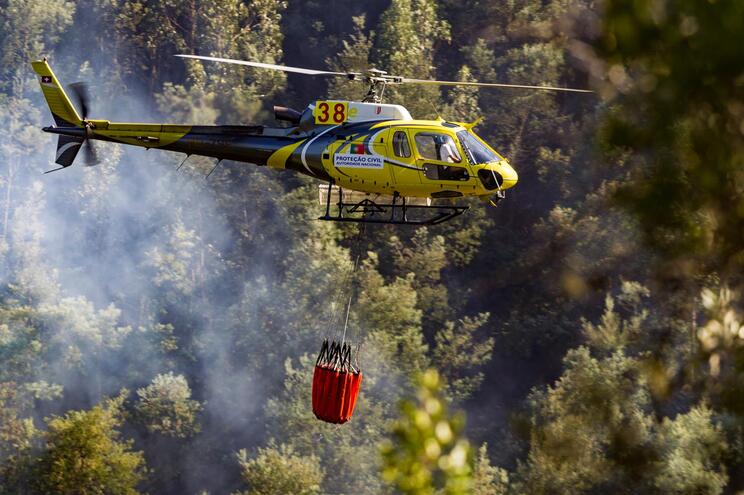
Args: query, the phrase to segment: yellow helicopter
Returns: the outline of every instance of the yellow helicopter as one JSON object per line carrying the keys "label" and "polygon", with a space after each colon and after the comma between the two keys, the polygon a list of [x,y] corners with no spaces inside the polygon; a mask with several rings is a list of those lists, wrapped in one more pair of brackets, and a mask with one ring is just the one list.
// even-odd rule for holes
{"label": "yellow helicopter", "polygon": [[[181,57],[317,76],[343,77],[368,84],[369,89],[362,101],[341,101],[319,100],[308,105],[302,112],[284,107],[274,106],[275,119],[290,123],[287,127],[219,125],[214,126],[124,123],[88,119],[88,93],[81,83],[70,85],[81,113],[75,108],[45,59],[31,62],[56,125],[42,130],[59,135],[55,162],[62,166],[49,172],[69,167],[82,147],[86,163],[95,164],[96,158],[90,140],[101,140],[149,148],[155,148],[215,158],[243,162],[280,169],[291,169],[323,181],[319,188],[319,201],[326,206],[322,220],[372,223],[427,225],[440,223],[462,214],[469,208],[453,204],[453,198],[476,196],[494,205],[505,197],[505,191],[517,183],[518,175],[507,160],[474,133],[472,124],[439,120],[415,120],[403,106],[381,102],[387,85],[413,84],[515,88],[586,93],[592,91],[569,88],[490,83],[424,80],[393,76],[375,69],[364,72],[336,72],[196,55],[176,55]],[[331,214],[332,202],[337,212]]]}

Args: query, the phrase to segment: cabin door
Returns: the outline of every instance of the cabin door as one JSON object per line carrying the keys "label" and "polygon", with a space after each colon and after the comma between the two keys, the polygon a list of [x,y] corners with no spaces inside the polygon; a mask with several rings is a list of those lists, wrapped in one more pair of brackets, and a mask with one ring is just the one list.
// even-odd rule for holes
{"label": "cabin door", "polygon": [[403,128],[392,127],[388,137],[388,161],[392,168],[395,181],[395,188],[402,196],[413,195],[420,190],[422,184],[420,171],[416,163],[416,158],[413,149],[410,131]]}

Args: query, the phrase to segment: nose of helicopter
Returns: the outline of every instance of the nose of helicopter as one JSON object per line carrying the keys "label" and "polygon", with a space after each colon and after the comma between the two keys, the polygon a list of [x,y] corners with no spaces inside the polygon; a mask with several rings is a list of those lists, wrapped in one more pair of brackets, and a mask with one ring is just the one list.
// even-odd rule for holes
{"label": "nose of helicopter", "polygon": [[488,164],[478,171],[478,175],[484,187],[490,191],[498,189],[507,189],[513,187],[518,181],[518,174],[506,160],[502,160]]}
{"label": "nose of helicopter", "polygon": [[502,189],[507,189],[513,187],[518,181],[518,174],[513,168],[506,160],[502,160],[493,166],[495,171],[499,173],[503,177],[503,182],[501,186]]}

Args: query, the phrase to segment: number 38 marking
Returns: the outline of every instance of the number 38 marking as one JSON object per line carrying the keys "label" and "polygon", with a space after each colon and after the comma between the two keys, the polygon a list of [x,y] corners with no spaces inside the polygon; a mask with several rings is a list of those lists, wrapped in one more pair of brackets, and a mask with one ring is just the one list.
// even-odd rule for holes
{"label": "number 38 marking", "polygon": [[348,112],[348,103],[344,102],[322,101],[318,101],[316,106],[315,115],[315,120],[316,124],[341,124],[347,120]]}

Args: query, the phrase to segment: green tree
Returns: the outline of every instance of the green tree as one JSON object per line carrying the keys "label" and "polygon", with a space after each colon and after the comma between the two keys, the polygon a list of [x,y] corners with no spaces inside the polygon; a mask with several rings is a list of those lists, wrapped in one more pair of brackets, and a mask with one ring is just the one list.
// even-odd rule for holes
{"label": "green tree", "polygon": [[[364,72],[373,67],[370,61],[371,52],[374,40],[374,32],[365,33],[366,15],[352,17],[353,29],[348,39],[342,41],[341,49],[335,57],[330,58],[326,62],[330,70],[342,72]],[[335,78],[330,81],[328,87],[328,98],[355,100],[360,98],[366,89],[358,82],[348,80],[344,78]]]}
{"label": "green tree", "polygon": [[191,390],[186,379],[183,375],[175,375],[171,372],[165,374],[160,374],[154,377],[151,384],[137,390],[138,401],[134,407],[137,415],[150,433],[157,433],[178,438],[186,438],[199,432],[200,428],[197,417],[202,408],[201,404],[191,398]]}
{"label": "green tree", "polygon": [[33,0],[9,0],[4,2],[0,15],[0,88],[18,97],[22,97],[29,78],[27,68],[30,61],[43,57],[53,44],[58,40],[61,33],[70,26],[75,10],[75,3],[67,0],[52,0],[48,2],[37,2]]}
{"label": "green tree", "polygon": [[600,141],[616,152],[630,154],[628,167],[631,178],[619,192],[618,199],[639,221],[647,242],[665,256],[660,268],[664,277],[685,279],[714,271],[726,276],[740,274],[742,263],[741,233],[744,226],[744,175],[744,136],[740,129],[744,115],[740,79],[744,63],[736,47],[744,43],[744,34],[738,21],[744,14],[744,5],[736,1],[723,1],[710,4],[694,0],[687,0],[661,5],[651,1],[611,0],[606,3],[598,37],[591,45],[598,56],[590,58],[588,66],[598,80],[600,93],[611,99]]}
{"label": "green tree", "polygon": [[663,493],[686,494],[722,494],[729,480],[726,471],[722,467],[728,447],[722,427],[714,422],[713,413],[707,406],[696,406],[687,413],[679,415],[673,419],[665,418],[659,428],[657,443],[660,453],[660,465],[654,480],[654,485]]}
{"label": "green tree", "polygon": [[[482,112],[479,106],[478,91],[478,87],[458,86],[450,90],[449,101],[444,108],[442,117],[448,120],[460,122],[471,123],[482,117]],[[463,65],[454,78],[458,81],[473,82],[474,78],[468,65]]]}
{"label": "green tree", "polygon": [[501,468],[492,466],[488,457],[487,444],[484,443],[479,449],[474,462],[473,475],[473,489],[472,493],[475,495],[506,495],[509,484],[509,476],[507,471]]}
{"label": "green tree", "polygon": [[653,462],[651,444],[652,419],[648,416],[649,394],[642,384],[636,361],[619,352],[601,360],[594,359],[586,347],[569,351],[564,359],[565,372],[555,386],[545,391],[536,391],[529,399],[533,410],[529,452],[526,463],[521,468],[522,491],[529,493],[582,493],[596,486],[619,487],[638,476]]}
{"label": "green tree", "polygon": [[[422,79],[433,78],[435,64],[434,57],[436,44],[450,40],[449,26],[438,13],[436,2],[429,0],[394,0],[381,16],[375,45],[374,58],[380,68],[396,75]],[[388,100],[405,105],[415,118],[435,117],[439,108],[440,96],[438,87],[426,87],[403,86],[399,88],[388,88],[385,95]]]}
{"label": "green tree", "polygon": [[240,493],[247,495],[280,495],[284,494],[313,495],[321,493],[320,489],[323,478],[323,470],[316,456],[302,456],[294,452],[292,448],[284,444],[277,446],[271,442],[268,447],[259,448],[255,458],[249,458],[246,450],[240,450],[237,456],[244,482],[248,484],[249,489]]}
{"label": "green tree", "polygon": [[447,405],[441,394],[442,383],[437,372],[431,368],[420,376],[416,402],[406,400],[401,403],[401,416],[392,427],[390,439],[383,443],[381,450],[383,461],[382,477],[402,493],[410,495],[420,495],[440,493],[453,495],[471,493],[472,487],[472,452],[468,441],[462,437],[461,432],[464,425],[464,417],[460,415],[451,416],[447,409]]}
{"label": "green tree", "polygon": [[465,317],[456,323],[448,322],[434,335],[435,344],[432,354],[432,361],[442,373],[447,383],[447,393],[456,400],[463,400],[472,395],[479,389],[484,377],[483,372],[479,370],[490,361],[495,341],[493,337],[482,339],[476,339],[475,333],[484,327],[489,318],[489,313],[483,313],[473,318]]}
{"label": "green tree", "polygon": [[0,494],[21,493],[25,490],[24,486],[30,478],[34,442],[37,438],[39,433],[35,427],[32,419],[23,417],[24,412],[29,409],[29,402],[16,382],[0,382]]}
{"label": "green tree", "polygon": [[39,316],[45,325],[47,350],[61,358],[66,367],[81,369],[95,364],[105,351],[120,348],[124,340],[131,330],[129,326],[119,326],[121,311],[112,304],[107,308],[96,310],[93,303],[82,297],[65,297],[54,303],[43,303],[38,306]]}
{"label": "green tree", "polygon": [[518,468],[516,486],[519,493],[588,493],[594,490],[619,491],[632,484],[635,493],[721,493],[728,480],[725,463],[728,445],[722,428],[707,406],[697,406],[673,419],[666,418],[660,423],[656,422],[650,406],[651,393],[645,378],[643,363],[618,351],[605,358],[593,358],[588,348],[583,347],[567,352],[564,373],[555,385],[544,391],[535,391],[529,399],[532,411],[529,453],[526,462]]}
{"label": "green tree", "polygon": [[392,253],[396,275],[405,276],[412,272],[414,276],[413,285],[417,294],[417,307],[421,309],[424,327],[428,329],[440,326],[453,314],[449,305],[447,288],[442,282],[442,271],[449,265],[445,238],[440,235],[429,235],[426,228],[417,229],[408,244],[396,235],[390,237],[388,250]]}
{"label": "green tree", "polygon": [[109,494],[132,495],[138,493],[136,486],[145,476],[144,458],[141,452],[132,450],[132,441],[121,441],[118,429],[122,424],[121,409],[124,394],[86,411],[71,411],[62,416],[56,416],[47,420],[48,431],[44,434],[45,446],[38,460],[38,475],[35,483],[41,493],[98,495]]}
{"label": "green tree", "polygon": [[372,373],[383,375],[399,375],[405,377],[411,377],[423,371],[428,365],[427,346],[424,341],[421,331],[421,312],[417,307],[417,293],[414,287],[414,275],[409,273],[406,277],[397,277],[388,284],[378,270],[378,258],[375,253],[369,252],[358,273],[359,290],[352,322],[357,331],[365,335],[365,345],[374,350],[378,359],[370,360],[368,367]]}
{"label": "green tree", "polygon": [[[272,63],[278,62],[282,54],[281,45],[283,38],[279,23],[285,3],[279,0],[262,0],[248,3],[232,0],[182,2],[168,1],[129,0],[122,3],[115,18],[116,35],[128,48],[120,57],[124,74],[131,78],[144,77],[153,93],[163,85],[163,92],[156,98],[161,111],[168,114],[174,109],[194,118],[205,118],[207,123],[217,118],[232,123],[254,123],[261,111],[263,96],[273,94],[284,86],[285,76],[276,71],[256,70],[222,64],[205,64],[200,61],[177,59],[171,55],[179,53],[210,55]],[[184,66],[186,73],[186,84],[170,84],[170,74],[180,72]],[[187,111],[192,100],[197,102],[197,111]]]}

